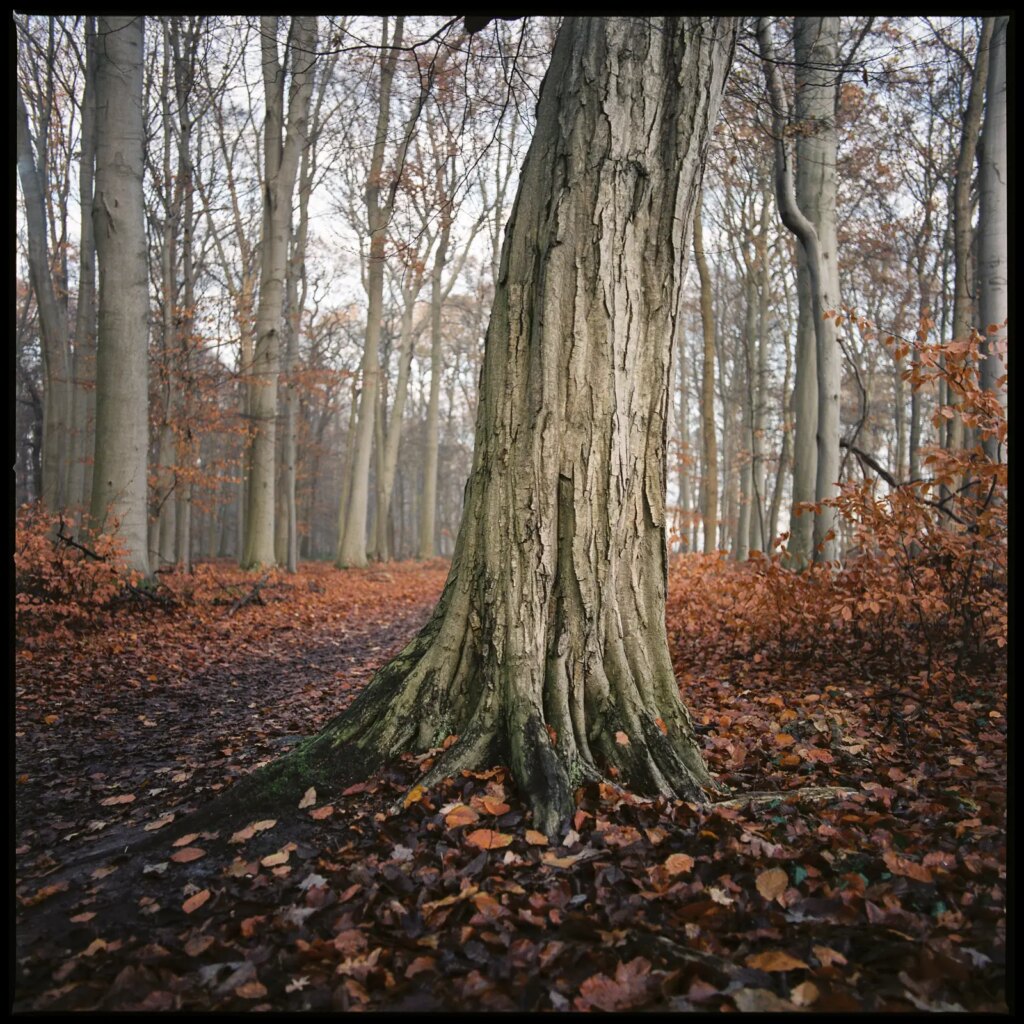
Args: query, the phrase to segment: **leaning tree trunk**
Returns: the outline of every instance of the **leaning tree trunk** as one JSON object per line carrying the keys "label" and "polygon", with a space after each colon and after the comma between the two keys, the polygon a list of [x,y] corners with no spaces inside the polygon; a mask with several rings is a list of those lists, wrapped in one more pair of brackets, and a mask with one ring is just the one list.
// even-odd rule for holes
{"label": "leaning tree trunk", "polygon": [[666,550],[665,518],[666,436],[673,322],[702,166],[735,41],[734,19],[567,19],[560,30],[538,107],[537,126],[506,237],[486,344],[471,478],[449,580],[432,619],[411,644],[379,672],[351,708],[287,757],[240,784],[237,799],[289,799],[304,786],[364,774],[403,751],[429,748],[453,733],[458,736],[420,781],[425,787],[465,769],[505,760],[533,812],[534,827],[555,835],[571,817],[573,787],[583,779],[609,776],[636,790],[698,799],[714,786],[674,676],[665,630]]}
{"label": "leaning tree trunk", "polygon": [[97,65],[97,138],[94,225],[99,271],[98,333],[95,457],[90,512],[95,527],[115,531],[125,548],[128,567],[150,576],[147,542],[148,358],[148,284],[143,192],[143,65],[144,33],[142,16],[99,18]]}

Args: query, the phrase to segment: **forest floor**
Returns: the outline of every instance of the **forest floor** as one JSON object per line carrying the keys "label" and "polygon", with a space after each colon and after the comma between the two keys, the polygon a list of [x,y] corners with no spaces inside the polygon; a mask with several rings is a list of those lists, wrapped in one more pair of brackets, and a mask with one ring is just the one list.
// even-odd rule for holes
{"label": "forest floor", "polygon": [[[709,806],[632,796],[608,784],[581,789],[573,829],[559,847],[533,831],[504,769],[464,775],[391,811],[433,757],[411,758],[343,793],[309,793],[291,816],[181,837],[173,826],[245,773],[323,726],[425,622],[445,580],[442,562],[342,571],[316,565],[256,582],[224,563],[201,567],[196,581],[166,577],[180,603],[167,608],[145,601],[69,638],[19,633],[16,652],[16,885],[14,1010],[615,1010],[1006,1011],[1006,674],[931,689],[918,673],[896,680],[853,658],[815,657],[815,642],[758,645],[744,625],[747,569],[696,558],[678,562],[670,574],[669,637],[683,690],[714,771],[735,793],[773,791],[778,796]],[[122,855],[112,840],[144,831],[153,839],[145,858]],[[842,787],[823,803],[806,795],[810,786]],[[91,862],[75,875],[75,860],[102,849]]]}

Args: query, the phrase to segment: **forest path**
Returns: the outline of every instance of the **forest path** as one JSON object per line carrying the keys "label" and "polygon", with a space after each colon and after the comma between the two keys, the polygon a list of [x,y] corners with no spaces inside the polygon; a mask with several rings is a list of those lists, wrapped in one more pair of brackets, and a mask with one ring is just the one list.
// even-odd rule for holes
{"label": "forest path", "polygon": [[[179,817],[211,799],[236,778],[317,731],[352,700],[380,665],[404,646],[427,621],[445,580],[447,566],[436,562],[426,568],[414,562],[340,573],[322,566],[306,566],[294,581],[282,575],[261,591],[263,606],[253,602],[231,614],[232,604],[204,601],[166,613],[155,608],[144,624],[125,616],[115,618],[112,627],[54,649],[39,637],[44,653],[19,663],[15,705],[16,771],[16,872],[21,881],[36,879],[116,826],[139,827],[172,813]],[[252,580],[237,587],[246,596]],[[231,577],[219,566],[218,580]]]}

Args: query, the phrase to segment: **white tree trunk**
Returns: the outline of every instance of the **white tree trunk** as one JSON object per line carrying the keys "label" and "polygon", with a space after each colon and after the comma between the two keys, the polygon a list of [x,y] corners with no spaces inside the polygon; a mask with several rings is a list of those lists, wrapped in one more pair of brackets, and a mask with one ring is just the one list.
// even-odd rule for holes
{"label": "white tree trunk", "polygon": [[[981,387],[997,396],[1005,408],[1007,391],[998,382],[1005,372],[1004,355],[1007,333],[1003,323],[1008,314],[1008,248],[1006,82],[1007,16],[996,17],[992,33],[986,90],[984,127],[982,138],[982,159],[979,177],[978,276],[980,330],[985,336],[980,377]],[[1001,456],[996,438],[984,438],[983,445],[993,461]]]}
{"label": "white tree trunk", "polygon": [[115,530],[124,546],[130,568],[150,576],[147,541],[148,359],[148,285],[143,193],[143,156],[145,141],[143,107],[144,18],[136,16],[99,18],[97,36],[97,122],[96,189],[93,211],[99,274],[98,346],[96,382],[96,443],[90,516],[96,529]]}

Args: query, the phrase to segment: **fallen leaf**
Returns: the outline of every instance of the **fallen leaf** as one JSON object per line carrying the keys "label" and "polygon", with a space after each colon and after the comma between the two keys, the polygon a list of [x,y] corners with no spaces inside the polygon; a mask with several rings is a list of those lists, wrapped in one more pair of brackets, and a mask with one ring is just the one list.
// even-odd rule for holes
{"label": "fallen leaf", "polygon": [[274,867],[285,864],[288,860],[290,856],[290,850],[286,848],[281,849],[262,858],[260,862],[264,867]]}
{"label": "fallen leaf", "polygon": [[428,791],[422,786],[417,784],[405,795],[403,802],[403,808],[409,808],[412,804],[420,802]]}
{"label": "fallen leaf", "polygon": [[188,863],[199,859],[206,855],[206,851],[198,847],[186,847],[171,855],[170,860],[179,863]]}
{"label": "fallen leaf", "polygon": [[624,731],[617,731],[615,734],[615,739],[617,744],[625,746],[630,746],[630,741],[629,737]]}
{"label": "fallen leaf", "polygon": [[525,837],[528,844],[536,846],[544,846],[548,845],[548,837],[542,833],[531,829],[527,829],[525,835]]}
{"label": "fallen leaf", "polygon": [[298,804],[298,809],[306,809],[315,805],[316,801],[316,791],[314,787],[309,787]]}
{"label": "fallen leaf", "polygon": [[136,800],[136,796],[132,794],[124,794],[106,798],[100,801],[101,806],[111,806],[131,803]]}
{"label": "fallen leaf", "polygon": [[188,846],[198,838],[199,838],[199,833],[191,833],[182,836],[173,842],[172,846],[177,847]]}
{"label": "fallen leaf", "polygon": [[445,820],[446,827],[453,828],[462,826],[476,822],[479,818],[478,813],[470,807],[464,804],[456,804],[454,808],[446,815]]}
{"label": "fallen leaf", "polygon": [[820,994],[818,989],[812,981],[804,981],[790,990],[790,1000],[797,1006],[803,1007],[811,1005],[818,999]]}
{"label": "fallen leaf", "polygon": [[267,990],[265,986],[257,980],[252,980],[239,985],[234,990],[235,994],[241,998],[246,999],[256,999],[261,998],[267,994]]}
{"label": "fallen leaf", "polygon": [[466,839],[469,844],[483,850],[495,849],[510,845],[513,841],[514,836],[489,829],[479,829],[467,834]]}
{"label": "fallen leaf", "polygon": [[310,817],[314,820],[323,820],[331,816],[334,811],[334,806],[329,804],[322,807],[310,811]]}
{"label": "fallen leaf", "polygon": [[422,972],[435,970],[436,966],[436,958],[427,956],[418,956],[410,962],[405,971],[405,978],[409,979]]}
{"label": "fallen leaf", "polygon": [[203,889],[187,899],[181,907],[186,914],[190,914],[203,905],[209,900],[211,894],[208,889]]}
{"label": "fallen leaf", "polygon": [[164,827],[174,821],[175,816],[172,812],[155,820],[143,826],[145,831],[154,831]]}
{"label": "fallen leaf", "polygon": [[191,957],[195,957],[200,955],[208,949],[215,941],[214,937],[209,935],[193,934],[187,941],[184,946],[185,954]]}
{"label": "fallen leaf", "polygon": [[745,961],[747,966],[768,972],[787,971],[797,969],[807,969],[808,965],[802,961],[781,950],[772,950],[761,953],[748,955]]}
{"label": "fallen leaf", "polygon": [[694,864],[694,859],[689,855],[682,853],[677,853],[669,856],[665,861],[663,866],[671,878],[679,874],[690,871]]}
{"label": "fallen leaf", "polygon": [[757,890],[765,900],[774,900],[785,892],[789,885],[789,878],[786,871],[781,868],[773,868],[765,871],[757,876],[756,883]]}

